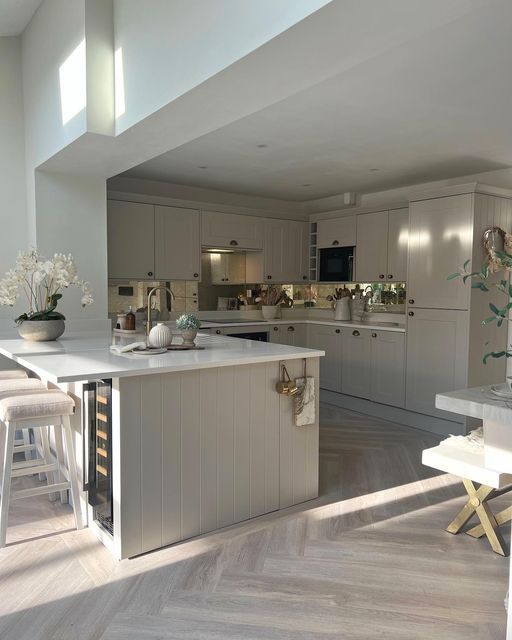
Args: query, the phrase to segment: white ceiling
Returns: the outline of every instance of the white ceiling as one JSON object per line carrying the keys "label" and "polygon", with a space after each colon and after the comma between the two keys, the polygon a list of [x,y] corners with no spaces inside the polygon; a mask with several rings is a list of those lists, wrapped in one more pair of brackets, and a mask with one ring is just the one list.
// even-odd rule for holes
{"label": "white ceiling", "polygon": [[21,34],[32,18],[35,12],[43,0],[0,0],[0,37],[5,36],[16,36]]}
{"label": "white ceiling", "polygon": [[512,83],[510,79],[512,3],[495,0],[486,7],[371,59],[294,96],[129,170],[124,175],[261,196],[304,201],[349,191],[369,192],[512,166]]}

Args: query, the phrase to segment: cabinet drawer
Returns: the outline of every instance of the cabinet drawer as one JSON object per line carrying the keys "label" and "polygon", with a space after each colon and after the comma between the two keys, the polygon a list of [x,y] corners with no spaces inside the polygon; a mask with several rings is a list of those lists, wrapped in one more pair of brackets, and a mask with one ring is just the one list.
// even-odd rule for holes
{"label": "cabinet drawer", "polygon": [[324,220],[319,220],[317,224],[317,248],[323,248],[337,246],[356,246],[356,216],[346,216],[343,217]]}

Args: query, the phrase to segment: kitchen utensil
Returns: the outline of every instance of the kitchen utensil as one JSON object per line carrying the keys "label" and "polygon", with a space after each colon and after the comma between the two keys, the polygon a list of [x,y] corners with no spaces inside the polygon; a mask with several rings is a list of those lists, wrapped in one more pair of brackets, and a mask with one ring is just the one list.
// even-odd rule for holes
{"label": "kitchen utensil", "polygon": [[298,392],[298,387],[291,379],[285,365],[283,363],[281,366],[281,380],[276,383],[276,390],[278,394],[293,396]]}

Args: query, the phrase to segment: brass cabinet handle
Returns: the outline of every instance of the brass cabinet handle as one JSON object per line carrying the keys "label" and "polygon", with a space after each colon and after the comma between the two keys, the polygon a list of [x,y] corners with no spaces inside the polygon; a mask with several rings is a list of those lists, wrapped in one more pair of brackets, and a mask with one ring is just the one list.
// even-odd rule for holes
{"label": "brass cabinet handle", "polygon": [[296,329],[292,326],[289,326],[287,330],[291,332],[292,332]]}
{"label": "brass cabinet handle", "polygon": [[414,313],[413,311],[409,311],[408,314],[408,315],[412,317],[413,315],[414,317]]}
{"label": "brass cabinet handle", "polygon": [[412,305],[415,302],[414,299],[410,299],[409,298],[408,303]]}
{"label": "brass cabinet handle", "polygon": [[278,331],[279,329],[279,327],[275,326],[273,328],[274,331]]}
{"label": "brass cabinet handle", "polygon": [[305,275],[303,275],[303,280],[307,280],[307,276]]}
{"label": "brass cabinet handle", "polygon": [[334,240],[332,243],[333,246],[337,246],[339,245],[339,241],[338,240]]}
{"label": "brass cabinet handle", "polygon": [[217,329],[216,332],[216,334],[221,334],[221,330],[219,329]]}
{"label": "brass cabinet handle", "polygon": [[388,279],[393,279],[393,275],[392,274],[388,274]]}
{"label": "brass cabinet handle", "polygon": [[199,274],[198,273],[194,273],[193,276],[194,278],[198,278],[199,276]]}
{"label": "brass cabinet handle", "polygon": [[267,275],[267,279],[272,279],[272,276],[271,275]]}
{"label": "brass cabinet handle", "polygon": [[385,275],[383,274],[379,274],[379,278],[382,279],[386,278],[385,277]]}
{"label": "brass cabinet handle", "polygon": [[354,330],[352,333],[353,336],[360,336],[360,332],[358,330]]}
{"label": "brass cabinet handle", "polygon": [[151,271],[149,271],[147,275],[149,276],[153,276],[153,272]]}
{"label": "brass cabinet handle", "polygon": [[335,332],[335,333],[339,334],[340,333],[340,329],[336,329]]}
{"label": "brass cabinet handle", "polygon": [[235,240],[231,240],[230,243],[231,246],[237,246],[238,244],[239,243]]}
{"label": "brass cabinet handle", "polygon": [[373,333],[371,334],[373,338],[376,338],[377,337],[377,333]]}

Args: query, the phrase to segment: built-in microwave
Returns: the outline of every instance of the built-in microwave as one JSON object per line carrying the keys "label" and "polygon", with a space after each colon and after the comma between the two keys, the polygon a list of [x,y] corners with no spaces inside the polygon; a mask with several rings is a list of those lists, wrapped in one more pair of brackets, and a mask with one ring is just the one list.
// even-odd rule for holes
{"label": "built-in microwave", "polygon": [[340,283],[353,281],[354,246],[342,247],[337,246],[333,247],[319,249],[319,276],[318,280],[321,282],[335,282]]}

